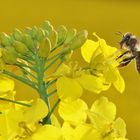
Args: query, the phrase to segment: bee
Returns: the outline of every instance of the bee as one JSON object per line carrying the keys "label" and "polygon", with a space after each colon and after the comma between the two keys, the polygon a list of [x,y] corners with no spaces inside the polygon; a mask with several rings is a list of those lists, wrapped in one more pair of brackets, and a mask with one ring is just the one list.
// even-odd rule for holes
{"label": "bee", "polygon": [[124,36],[121,32],[122,36],[122,40],[119,42],[121,50],[122,49],[126,51],[117,58],[117,59],[122,58],[127,55],[129,57],[127,57],[123,59],[122,60],[120,63],[121,64],[117,67],[122,67],[127,66],[134,58],[136,61],[136,67],[138,72],[140,73],[140,39],[136,37],[136,36],[131,33],[127,32],[129,33],[125,33]]}

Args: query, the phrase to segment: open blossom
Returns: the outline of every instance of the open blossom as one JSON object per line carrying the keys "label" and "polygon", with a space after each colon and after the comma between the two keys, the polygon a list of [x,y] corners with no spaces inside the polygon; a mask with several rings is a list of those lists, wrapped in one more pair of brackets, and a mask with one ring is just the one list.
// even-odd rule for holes
{"label": "open blossom", "polygon": [[31,107],[24,106],[20,105],[14,103],[15,99],[14,82],[13,80],[3,75],[0,75],[0,127],[0,140],[21,140],[21,138],[25,138],[30,136],[38,127],[39,125],[39,121],[43,119],[48,113],[48,108],[45,102],[41,99],[40,98],[35,101],[18,101],[20,104],[20,102],[28,104],[31,104]]}
{"label": "open blossom", "polygon": [[81,70],[82,69],[77,70],[65,64],[62,64],[56,73],[53,74],[53,76],[57,76],[58,78],[57,82],[56,83],[57,88],[57,92],[59,96],[59,98],[63,100],[64,99],[74,100],[77,99],[82,96],[83,92],[83,89],[85,89],[91,92],[98,93],[99,93],[104,90],[108,89],[109,85],[107,83],[106,85],[102,82],[105,80],[101,77],[98,77],[94,75],[91,75],[89,71],[83,70],[85,69]]}
{"label": "open blossom", "polygon": [[97,41],[89,40],[86,41],[86,42],[81,48],[82,55],[84,59],[88,64],[89,62],[89,68],[93,74],[97,75],[105,80],[104,82],[110,84],[112,83],[119,92],[122,93],[124,90],[125,86],[124,81],[117,68],[118,64],[119,65],[116,59],[118,54],[117,53],[117,49],[106,44],[105,40],[100,38],[94,33],[93,35],[98,39]]}
{"label": "open blossom", "polygon": [[80,69],[77,65],[71,66],[64,64],[61,65],[57,71],[53,74],[50,76],[57,78],[56,87],[57,85],[57,92],[58,94],[60,99],[66,99],[74,100],[82,96],[83,92],[83,88],[91,92],[95,93],[99,93],[102,91],[106,90],[111,86],[109,85],[113,84],[117,90],[121,93],[124,91],[125,85],[124,81],[122,77],[119,72],[118,67],[117,69],[118,63],[116,59],[117,57],[116,51],[118,50],[114,47],[110,47],[112,46],[107,45],[104,39],[100,39],[96,34],[94,34],[98,39],[98,41],[88,40],[85,43],[81,48],[82,55],[84,59],[88,64],[85,68]]}
{"label": "open blossom", "polygon": [[[59,111],[60,115],[64,121],[62,125],[62,127],[54,124],[52,125],[45,125],[38,128],[36,132],[31,135],[30,140],[36,140],[40,139],[43,140],[47,139],[54,140],[93,140],[93,139],[98,140],[128,140],[125,138],[126,134],[126,128],[125,123],[122,118],[117,118],[116,120],[116,106],[105,97],[101,97],[92,104],[91,108],[88,109],[87,105],[81,99],[76,101],[73,103],[66,105],[66,107],[61,105],[62,106],[60,110]],[[66,110],[63,113],[62,110]],[[78,109],[79,106],[79,111]]]}

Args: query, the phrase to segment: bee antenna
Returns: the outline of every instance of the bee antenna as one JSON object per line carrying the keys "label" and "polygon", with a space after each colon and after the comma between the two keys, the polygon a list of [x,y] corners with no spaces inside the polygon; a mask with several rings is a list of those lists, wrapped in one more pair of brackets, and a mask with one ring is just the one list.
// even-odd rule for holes
{"label": "bee antenna", "polygon": [[114,34],[118,35],[122,35],[120,36],[124,37],[124,34],[121,32],[119,31]]}

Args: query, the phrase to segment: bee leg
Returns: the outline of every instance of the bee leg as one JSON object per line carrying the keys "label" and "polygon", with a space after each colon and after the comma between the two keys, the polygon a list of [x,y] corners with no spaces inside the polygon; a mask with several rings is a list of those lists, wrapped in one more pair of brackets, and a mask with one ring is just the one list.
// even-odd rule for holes
{"label": "bee leg", "polygon": [[137,56],[132,56],[127,58],[126,58],[121,61],[119,66],[117,67],[123,67],[128,65],[131,61],[131,60],[135,58]]}
{"label": "bee leg", "polygon": [[123,67],[128,65],[131,61],[131,60],[124,62],[119,64],[117,67]]}
{"label": "bee leg", "polygon": [[127,54],[131,52],[129,51],[127,51],[125,52],[116,58],[116,60],[117,60]]}

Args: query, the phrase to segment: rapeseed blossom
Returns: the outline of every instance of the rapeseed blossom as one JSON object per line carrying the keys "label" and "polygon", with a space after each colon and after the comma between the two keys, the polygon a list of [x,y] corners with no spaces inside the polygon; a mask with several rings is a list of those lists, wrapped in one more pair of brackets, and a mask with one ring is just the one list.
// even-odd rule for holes
{"label": "rapeseed blossom", "polygon": [[86,41],[86,42],[81,48],[82,55],[84,59],[88,64],[89,62],[89,68],[94,76],[95,75],[96,75],[104,79],[105,80],[104,82],[108,84],[110,84],[112,83],[119,92],[122,93],[124,90],[125,86],[124,81],[122,77],[119,72],[118,68],[117,67],[119,64],[116,59],[118,54],[117,51],[117,49],[106,44],[105,40],[99,37],[94,33],[93,35],[98,39],[97,41],[89,40]]}
{"label": "rapeseed blossom", "polygon": [[[87,103],[81,98],[85,90],[97,94],[109,89],[112,83],[121,94],[124,90],[125,86],[123,78],[121,76],[117,67],[120,63],[116,59],[118,56],[117,49],[106,44],[105,40],[100,38],[94,33],[94,36],[99,40],[95,41],[87,39],[87,32],[85,30],[78,32],[74,29],[68,29],[64,26],[60,26],[56,31],[49,21],[45,21],[41,27],[27,28],[24,33],[17,29],[9,35],[2,33],[0,35],[0,69],[2,74],[0,75],[0,140],[94,140],[126,140],[126,129],[125,122],[120,118],[116,118],[116,106],[105,97],[100,97],[89,107]],[[39,96],[36,100],[24,101],[19,101],[15,99],[16,92],[14,88],[14,81],[3,74],[10,76],[20,81],[36,90]],[[81,47],[81,55],[87,63],[83,66],[79,65],[79,63],[70,60],[74,51]],[[55,72],[49,72],[48,70],[55,65]],[[57,98],[56,101],[52,98],[55,93]],[[49,100],[50,96],[53,100],[51,105]],[[18,71],[11,70],[11,65]],[[57,110],[57,116],[55,113]]]}

